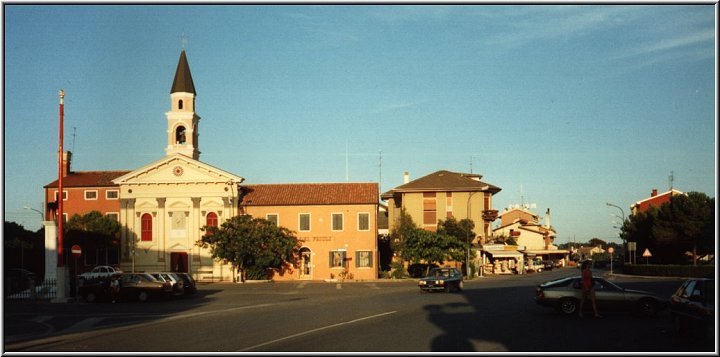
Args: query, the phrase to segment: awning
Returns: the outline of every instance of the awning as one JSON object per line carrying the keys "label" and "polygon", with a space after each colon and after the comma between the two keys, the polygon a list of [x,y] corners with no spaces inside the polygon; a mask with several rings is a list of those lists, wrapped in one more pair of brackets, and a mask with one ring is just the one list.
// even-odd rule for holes
{"label": "awning", "polygon": [[524,253],[528,255],[536,255],[555,254],[567,254],[571,253],[567,250],[563,250],[560,249],[556,250],[525,250]]}
{"label": "awning", "polygon": [[507,250],[486,250],[485,253],[492,255],[493,258],[523,258],[523,254],[517,251]]}

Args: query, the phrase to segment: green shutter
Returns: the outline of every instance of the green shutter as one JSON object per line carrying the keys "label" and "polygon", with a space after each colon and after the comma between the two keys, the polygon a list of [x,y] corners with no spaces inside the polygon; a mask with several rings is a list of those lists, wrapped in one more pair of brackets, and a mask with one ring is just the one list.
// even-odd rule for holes
{"label": "green shutter", "polygon": [[330,251],[329,254],[329,258],[328,263],[329,261],[329,267],[332,268],[333,266],[333,251]]}
{"label": "green shutter", "polygon": [[355,253],[355,266],[357,269],[360,265],[360,253],[361,252],[357,251]]}

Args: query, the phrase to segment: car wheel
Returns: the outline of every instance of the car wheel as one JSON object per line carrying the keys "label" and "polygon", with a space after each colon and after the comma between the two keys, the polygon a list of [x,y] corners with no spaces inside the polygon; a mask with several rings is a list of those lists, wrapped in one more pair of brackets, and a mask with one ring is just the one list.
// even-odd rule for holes
{"label": "car wheel", "polygon": [[138,297],[137,297],[139,301],[144,302],[148,300],[148,296],[149,297],[147,292],[143,290],[138,293]]}
{"label": "car wheel", "polygon": [[97,298],[95,293],[91,292],[88,293],[84,296],[86,297],[84,297],[87,302],[91,303],[95,302]]}
{"label": "car wheel", "polygon": [[444,287],[444,292],[448,293],[449,291],[450,293],[450,286],[451,285],[447,284]]}
{"label": "car wheel", "polygon": [[655,300],[649,299],[644,299],[639,301],[639,313],[643,316],[654,316],[657,312],[657,303]]}
{"label": "car wheel", "polygon": [[578,309],[578,302],[576,299],[570,298],[565,298],[561,299],[558,306],[558,310],[562,313],[566,315],[571,315],[576,313]]}
{"label": "car wheel", "polygon": [[687,334],[687,330],[685,321],[678,315],[674,313],[673,318],[673,323],[675,332],[680,335],[684,335]]}
{"label": "car wheel", "polygon": [[460,280],[456,286],[456,291],[460,292],[461,291],[463,290],[464,286],[464,284],[462,280],[461,281]]}

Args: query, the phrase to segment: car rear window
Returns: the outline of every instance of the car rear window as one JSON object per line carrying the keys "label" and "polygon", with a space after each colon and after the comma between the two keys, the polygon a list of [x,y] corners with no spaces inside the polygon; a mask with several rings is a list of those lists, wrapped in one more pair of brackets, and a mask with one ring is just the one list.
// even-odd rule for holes
{"label": "car rear window", "polygon": [[539,285],[542,287],[548,287],[555,286],[553,287],[565,286],[569,285],[576,278],[565,278],[561,279],[545,282]]}

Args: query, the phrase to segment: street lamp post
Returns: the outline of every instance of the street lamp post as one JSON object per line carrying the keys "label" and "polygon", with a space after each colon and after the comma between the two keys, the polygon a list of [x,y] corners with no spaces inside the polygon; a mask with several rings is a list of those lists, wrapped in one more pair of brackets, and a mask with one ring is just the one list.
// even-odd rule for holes
{"label": "street lamp post", "polygon": [[[606,203],[607,206],[611,206],[616,208],[619,209],[622,215],[622,224],[624,224],[625,220],[625,215],[624,211],[621,207],[614,204],[608,203]],[[623,242],[624,250],[626,258],[628,255],[627,244],[624,238],[623,239],[621,235],[620,237]]]}

